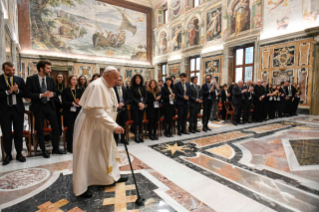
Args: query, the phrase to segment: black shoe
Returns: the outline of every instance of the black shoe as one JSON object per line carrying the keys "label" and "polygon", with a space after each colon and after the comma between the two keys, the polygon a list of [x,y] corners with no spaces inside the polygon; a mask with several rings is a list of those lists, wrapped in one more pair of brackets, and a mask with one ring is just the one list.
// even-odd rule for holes
{"label": "black shoe", "polygon": [[196,131],[192,130],[189,131],[192,133],[196,133]]}
{"label": "black shoe", "polygon": [[43,152],[43,157],[46,158],[50,158],[50,155],[47,150],[42,150]]}
{"label": "black shoe", "polygon": [[196,129],[192,129],[196,132],[200,132],[200,131]]}
{"label": "black shoe", "polygon": [[206,127],[207,131],[211,131],[211,130],[208,126]]}
{"label": "black shoe", "polygon": [[175,137],[171,134],[169,134],[169,137]]}
{"label": "black shoe", "polygon": [[129,145],[129,141],[128,143],[124,138],[123,140],[122,138],[121,143],[128,145]]}
{"label": "black shoe", "polygon": [[155,135],[153,136],[154,140],[159,140],[159,138]]}
{"label": "black shoe", "polygon": [[189,133],[184,130],[182,130],[181,133],[184,134],[191,134]]}
{"label": "black shoe", "polygon": [[16,158],[16,160],[18,160],[20,162],[26,162],[26,158],[21,155],[23,154],[18,154]]}
{"label": "black shoe", "polygon": [[141,135],[139,136],[139,140],[142,144],[144,141]]}
{"label": "black shoe", "polygon": [[72,153],[73,153],[73,150],[67,150],[67,152]]}
{"label": "black shoe", "polygon": [[53,149],[52,154],[65,154],[67,153],[63,150],[59,149]]}
{"label": "black shoe", "polygon": [[155,138],[151,135],[149,136],[150,140],[155,140]]}
{"label": "black shoe", "polygon": [[205,127],[203,127],[203,131],[206,132],[207,132],[207,128]]}
{"label": "black shoe", "polygon": [[128,180],[128,176],[121,176],[120,179],[115,183],[126,182]]}
{"label": "black shoe", "polygon": [[178,135],[181,136],[181,131],[178,131]]}
{"label": "black shoe", "polygon": [[139,137],[137,136],[135,136],[135,139],[134,139],[136,143],[140,143]]}
{"label": "black shoe", "polygon": [[165,137],[171,137],[170,134],[165,134]]}
{"label": "black shoe", "polygon": [[93,195],[91,191],[90,191],[88,187],[87,191],[80,195],[81,198],[91,198]]}
{"label": "black shoe", "polygon": [[11,155],[7,155],[3,161],[2,165],[3,163],[3,166],[9,164],[12,159],[12,156]]}

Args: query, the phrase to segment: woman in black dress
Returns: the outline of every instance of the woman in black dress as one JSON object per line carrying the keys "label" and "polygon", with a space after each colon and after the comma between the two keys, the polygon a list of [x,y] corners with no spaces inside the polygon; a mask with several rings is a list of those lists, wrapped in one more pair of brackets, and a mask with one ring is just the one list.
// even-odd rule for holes
{"label": "woman in black dress", "polygon": [[65,88],[62,93],[63,111],[63,113],[64,119],[67,125],[67,131],[66,135],[67,143],[67,148],[68,152],[72,153],[73,152],[72,148],[73,144],[73,138],[74,126],[76,118],[81,108],[79,104],[78,104],[81,97],[84,91],[83,89],[77,88],[76,89],[77,81],[76,77],[77,76],[73,75],[69,77],[68,82],[68,87]]}
{"label": "woman in black dress", "polygon": [[149,83],[149,87],[147,89],[147,110],[146,108],[147,114],[147,118],[149,122],[148,125],[149,134],[149,138],[152,140],[158,140],[157,133],[156,135],[158,124],[158,123],[160,116],[160,103],[161,95],[159,91],[157,83],[155,80],[151,80]]}
{"label": "woman in black dress", "polygon": [[83,93],[87,87],[88,83],[87,82],[87,78],[83,75],[79,77],[78,80],[77,88],[79,88],[83,89]]}
{"label": "woman in black dress", "polygon": [[[56,77],[56,98],[54,100],[56,112],[58,122],[60,133],[61,136],[62,134],[62,126],[61,115],[62,117],[61,109],[63,108],[62,105],[62,94],[63,90],[65,87],[65,82],[64,75],[61,73],[59,73]],[[64,125],[65,127],[65,124]]]}
{"label": "woman in black dress", "polygon": [[139,74],[135,74],[137,75],[134,75],[131,81],[131,86],[129,91],[130,97],[132,101],[131,106],[131,115],[134,122],[134,127],[135,141],[136,143],[145,142],[142,138],[142,132],[143,134],[142,128],[143,124],[144,112],[145,105],[147,102],[147,95],[145,86],[143,86],[143,77]]}
{"label": "woman in black dress", "polygon": [[171,78],[166,78],[166,80],[164,86],[163,86],[161,91],[163,103],[163,107],[162,109],[164,112],[164,122],[165,136],[168,137],[173,137],[171,132],[172,126],[172,121],[173,117],[175,114],[175,101],[174,103],[175,96],[173,86],[173,82]]}

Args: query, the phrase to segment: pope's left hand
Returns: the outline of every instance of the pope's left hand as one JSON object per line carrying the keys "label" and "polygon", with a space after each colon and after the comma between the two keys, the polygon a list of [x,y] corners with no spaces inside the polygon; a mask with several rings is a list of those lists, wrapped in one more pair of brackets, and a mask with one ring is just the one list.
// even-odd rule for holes
{"label": "pope's left hand", "polygon": [[123,128],[119,126],[120,127],[117,127],[114,131],[114,133],[119,134],[124,134],[124,129]]}

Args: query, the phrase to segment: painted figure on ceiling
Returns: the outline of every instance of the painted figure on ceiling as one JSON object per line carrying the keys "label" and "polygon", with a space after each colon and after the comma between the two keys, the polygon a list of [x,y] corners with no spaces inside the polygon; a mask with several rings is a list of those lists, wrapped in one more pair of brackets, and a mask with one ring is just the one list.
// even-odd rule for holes
{"label": "painted figure on ceiling", "polygon": [[221,23],[220,17],[221,11],[217,10],[218,11],[213,11],[210,15],[210,20],[208,24],[207,37],[208,40],[212,40],[213,37],[217,35],[221,32]]}
{"label": "painted figure on ceiling", "polygon": [[235,35],[236,35],[240,32],[246,30],[250,28],[250,17],[249,0],[240,0],[235,4],[234,4],[232,16],[232,30]]}
{"label": "painted figure on ceiling", "polygon": [[188,36],[189,46],[198,45],[199,41],[199,27],[198,25],[199,21],[196,17],[195,19],[191,20],[188,26]]}

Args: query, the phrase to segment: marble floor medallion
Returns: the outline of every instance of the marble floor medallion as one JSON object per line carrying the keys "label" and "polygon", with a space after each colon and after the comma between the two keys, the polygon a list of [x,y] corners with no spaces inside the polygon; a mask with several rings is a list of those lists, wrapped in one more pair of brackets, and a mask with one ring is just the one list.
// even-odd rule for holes
{"label": "marble floor medallion", "polygon": [[50,171],[46,169],[38,168],[31,168],[27,169],[24,169],[7,174],[0,177],[0,191],[11,191],[23,189],[33,186],[40,183],[45,180],[50,176]]}

